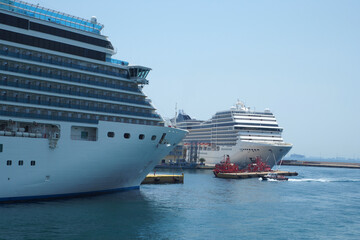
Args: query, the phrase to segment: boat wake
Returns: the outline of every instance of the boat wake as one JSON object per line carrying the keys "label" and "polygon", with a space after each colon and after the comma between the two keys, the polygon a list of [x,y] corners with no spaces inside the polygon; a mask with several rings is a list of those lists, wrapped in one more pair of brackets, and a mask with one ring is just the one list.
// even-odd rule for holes
{"label": "boat wake", "polygon": [[[284,180],[268,179],[265,181],[272,182],[284,182]],[[263,180],[261,177],[257,180],[262,181],[263,181]]]}
{"label": "boat wake", "polygon": [[360,179],[342,178],[323,178],[315,179],[309,178],[306,178],[302,179],[290,179],[287,181],[296,182],[360,182]]}
{"label": "boat wake", "polygon": [[[288,181],[291,182],[325,182],[323,183],[332,182],[360,182],[360,179],[342,178],[320,178],[316,179],[312,178],[294,179],[289,178]],[[283,182],[285,181],[281,181],[274,179],[267,179],[268,182]],[[258,179],[261,181],[264,179],[260,178]]]}
{"label": "boat wake", "polygon": [[266,181],[273,182],[283,182],[283,180],[269,179]]}

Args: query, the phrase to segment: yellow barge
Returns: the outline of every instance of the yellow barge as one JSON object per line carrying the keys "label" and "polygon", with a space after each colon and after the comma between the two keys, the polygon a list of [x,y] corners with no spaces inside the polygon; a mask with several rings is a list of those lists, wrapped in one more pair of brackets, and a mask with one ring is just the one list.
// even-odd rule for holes
{"label": "yellow barge", "polygon": [[141,184],[155,184],[178,183],[184,183],[184,174],[178,175],[164,175],[152,174],[148,174]]}

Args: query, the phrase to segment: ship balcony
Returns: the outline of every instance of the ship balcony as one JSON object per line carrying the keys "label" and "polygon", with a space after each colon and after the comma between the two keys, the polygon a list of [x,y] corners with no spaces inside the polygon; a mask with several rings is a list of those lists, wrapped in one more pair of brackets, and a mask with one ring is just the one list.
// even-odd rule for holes
{"label": "ship balcony", "polygon": [[149,84],[149,82],[146,78],[151,69],[146,67],[140,66],[130,66],[129,69],[130,75],[130,79],[134,81],[138,84],[142,85]]}

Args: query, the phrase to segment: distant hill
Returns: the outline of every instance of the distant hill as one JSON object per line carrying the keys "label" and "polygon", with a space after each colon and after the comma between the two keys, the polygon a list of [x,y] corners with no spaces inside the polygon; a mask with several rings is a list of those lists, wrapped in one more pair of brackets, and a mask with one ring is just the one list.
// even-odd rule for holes
{"label": "distant hill", "polygon": [[289,157],[289,158],[295,160],[304,159],[307,157],[305,155],[297,154],[291,154]]}

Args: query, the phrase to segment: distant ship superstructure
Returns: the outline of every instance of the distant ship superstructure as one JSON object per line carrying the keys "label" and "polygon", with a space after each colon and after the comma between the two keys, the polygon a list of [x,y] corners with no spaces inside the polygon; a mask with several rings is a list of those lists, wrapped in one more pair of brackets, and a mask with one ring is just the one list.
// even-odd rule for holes
{"label": "distant ship superstructure", "polygon": [[183,143],[187,150],[187,161],[199,160],[201,158],[205,159],[207,164],[214,164],[220,162],[224,155],[230,155],[231,160],[242,167],[255,160],[256,156],[260,156],[262,160],[272,167],[277,162],[281,160],[291,149],[292,145],[284,142],[281,134],[283,130],[278,124],[274,115],[267,109],[263,112],[255,112],[246,107],[242,102],[238,101],[236,105],[229,110],[217,112],[210,120],[206,121],[196,120],[185,114],[180,112],[176,120],[176,127],[188,130],[189,133],[184,140]]}
{"label": "distant ship superstructure", "polygon": [[147,174],[185,135],[186,131],[164,127],[163,120],[141,90],[148,83],[147,76],[151,69],[143,66],[130,66],[127,62],[111,58],[115,53],[113,46],[106,36],[100,34],[103,27],[94,17],[88,20],[16,0],[0,0],[0,201],[6,201],[63,196],[113,191],[138,187]]}

